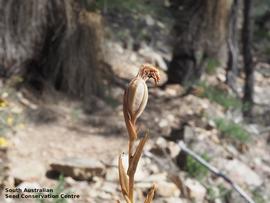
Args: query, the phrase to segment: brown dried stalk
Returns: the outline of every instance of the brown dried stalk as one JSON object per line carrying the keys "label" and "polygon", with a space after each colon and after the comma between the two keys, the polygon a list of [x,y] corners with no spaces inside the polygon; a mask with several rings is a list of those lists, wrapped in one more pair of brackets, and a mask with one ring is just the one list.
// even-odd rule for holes
{"label": "brown dried stalk", "polygon": [[[137,139],[136,122],[138,118],[144,110],[146,106],[148,98],[148,89],[146,83],[147,79],[154,78],[156,86],[160,79],[158,70],[153,66],[149,64],[145,64],[141,66],[141,67],[136,77],[129,83],[128,87],[125,92],[123,102],[123,111],[126,125],[129,136],[128,157],[128,168],[126,172],[124,169],[121,156],[119,158],[119,162],[118,166],[119,172],[119,181],[121,186],[121,190],[124,197],[127,203],[134,203],[133,191],[134,187],[134,178],[138,163],[142,153],[145,144],[148,138],[147,134],[139,143],[135,150],[134,144]],[[153,185],[148,194],[146,198],[144,203],[151,203],[153,198],[156,187],[157,186]]]}

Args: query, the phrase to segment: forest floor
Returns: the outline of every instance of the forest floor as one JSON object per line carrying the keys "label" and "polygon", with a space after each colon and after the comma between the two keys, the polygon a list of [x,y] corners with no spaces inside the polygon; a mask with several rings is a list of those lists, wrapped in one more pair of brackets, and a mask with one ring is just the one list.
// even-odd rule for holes
{"label": "forest floor", "polygon": [[[229,87],[224,84],[225,72],[221,67],[217,68],[215,74],[203,76],[207,84],[197,84],[186,94],[186,89],[179,85],[168,85],[164,88],[154,88],[152,83],[149,83],[149,100],[145,111],[139,120],[139,125],[140,132],[149,132],[150,139],[145,148],[146,153],[142,157],[136,179],[136,197],[141,203],[146,192],[154,181],[158,186],[155,202],[165,203],[186,202],[224,202],[239,203],[244,202],[236,192],[220,178],[215,177],[202,166],[182,153],[176,142],[183,140],[189,147],[213,165],[220,169],[229,177],[243,188],[257,203],[265,203],[270,201],[270,132],[269,128],[270,120],[270,64],[257,63],[255,76],[255,119],[250,123],[245,122],[242,117],[239,101],[233,94]],[[7,87],[1,89],[2,106],[1,111],[6,127],[2,129],[8,146],[7,157],[0,157],[2,163],[8,159],[8,168],[5,179],[6,186],[53,188],[62,184],[64,188],[59,192],[67,191],[81,195],[80,201],[69,199],[68,202],[86,202],[104,203],[122,199],[118,182],[117,159],[120,153],[127,152],[127,145],[128,139],[122,112],[122,100],[124,89],[116,86],[112,86],[106,101],[97,100],[99,108],[91,114],[86,114],[83,110],[79,101],[56,98],[43,101],[32,97],[31,93],[26,88],[17,92]],[[134,37],[139,35],[129,33],[123,38],[112,39],[106,42],[105,48],[108,63],[112,66],[115,75],[128,80],[135,76],[140,65],[145,62],[154,63],[163,69],[161,75],[161,85],[166,82],[166,62],[170,60],[171,52],[170,39],[166,38],[170,25],[153,19],[150,15],[138,21],[138,28],[141,22],[144,27],[148,27],[145,33],[158,33],[157,38],[148,43],[137,44],[141,40]],[[244,78],[240,77],[236,80],[240,96]],[[23,200],[13,200],[4,198],[3,193],[0,202],[23,202]],[[64,181],[58,179],[60,172],[65,175]],[[26,202],[39,202],[35,200],[25,200]],[[115,24],[121,27],[121,20]],[[110,14],[106,19],[110,22]],[[2,139],[0,146],[5,144]],[[117,16],[121,19],[126,16]],[[102,169],[102,173],[96,169]]]}

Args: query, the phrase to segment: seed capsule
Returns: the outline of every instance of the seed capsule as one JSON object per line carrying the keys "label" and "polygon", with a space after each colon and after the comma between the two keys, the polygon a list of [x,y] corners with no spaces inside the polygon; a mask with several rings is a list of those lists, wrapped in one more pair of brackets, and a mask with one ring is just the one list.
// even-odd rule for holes
{"label": "seed capsule", "polygon": [[141,115],[145,108],[148,100],[148,89],[146,83],[146,82],[149,78],[153,78],[155,81],[156,86],[159,80],[159,73],[157,69],[151,65],[147,64],[143,64],[139,72],[135,78],[129,83],[128,87],[125,92],[123,106],[123,108],[125,120],[129,134],[130,138],[134,140],[135,139],[137,138],[136,127],[135,125],[138,118]]}

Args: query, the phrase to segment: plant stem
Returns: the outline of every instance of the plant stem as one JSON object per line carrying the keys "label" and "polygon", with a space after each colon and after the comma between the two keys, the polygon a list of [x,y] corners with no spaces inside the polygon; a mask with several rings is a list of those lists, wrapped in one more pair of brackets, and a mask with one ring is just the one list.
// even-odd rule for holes
{"label": "plant stem", "polygon": [[135,202],[134,201],[133,198],[133,194],[134,180],[134,174],[131,174],[129,177],[129,198],[131,203]]}
{"label": "plant stem", "polygon": [[[128,191],[129,194],[128,194],[130,202],[132,203],[134,202],[133,200],[133,196],[134,180],[134,175],[133,173],[129,175],[129,191],[128,189],[129,193]],[[129,151],[128,149],[129,158],[128,162],[129,168],[132,160],[133,154],[133,149],[134,141],[135,140],[131,139],[129,141]]]}
{"label": "plant stem", "polygon": [[128,156],[128,165],[130,166],[132,159],[133,154],[133,150],[134,140],[130,139],[129,141]]}

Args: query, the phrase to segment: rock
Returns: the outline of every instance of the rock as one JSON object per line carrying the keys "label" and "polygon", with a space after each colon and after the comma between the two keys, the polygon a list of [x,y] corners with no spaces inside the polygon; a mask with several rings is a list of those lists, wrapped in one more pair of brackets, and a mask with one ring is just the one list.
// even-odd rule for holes
{"label": "rock", "polygon": [[104,183],[101,188],[102,188],[102,191],[112,194],[115,194],[117,190],[118,186],[117,184],[108,182],[104,182]]}
{"label": "rock", "polygon": [[130,61],[135,62],[137,59],[138,61],[136,54],[134,53],[133,52],[130,56]]}
{"label": "rock", "polygon": [[254,71],[254,76],[255,80],[259,82],[264,80],[264,79],[263,75],[259,72],[258,71]]}
{"label": "rock", "polygon": [[219,81],[224,82],[226,81],[226,73],[218,71],[217,76],[216,76]]}
{"label": "rock", "polygon": [[225,169],[227,172],[229,177],[237,183],[240,184],[246,184],[250,186],[258,187],[262,185],[263,182],[261,178],[249,167],[240,161],[236,159],[232,160],[228,160],[225,164],[224,162],[225,168]]}
{"label": "rock", "polygon": [[156,25],[162,29],[165,29],[166,28],[165,24],[159,21],[155,22],[158,24]]}
{"label": "rock", "polygon": [[160,135],[167,137],[170,135],[172,128],[172,127],[175,123],[176,121],[176,117],[172,114],[167,114],[169,115],[165,116],[164,117],[157,120],[159,129],[160,129],[159,131]]}
{"label": "rock", "polygon": [[103,191],[99,191],[97,197],[98,197],[105,200],[111,200],[112,199],[112,195],[108,193]]}
{"label": "rock", "polygon": [[12,167],[11,169],[10,167],[10,176],[14,177],[15,181],[15,182],[19,183],[23,182],[34,181],[38,180],[41,177],[45,176],[46,171],[45,166],[40,163],[39,161],[30,160],[26,163],[23,163]]}
{"label": "rock", "polygon": [[71,177],[65,177],[65,182],[68,186],[72,186],[76,184],[77,183],[76,180],[75,180]]}
{"label": "rock", "polygon": [[232,144],[229,144],[225,146],[226,150],[232,155],[235,157],[239,154],[237,150]]}
{"label": "rock", "polygon": [[106,174],[105,179],[108,181],[115,182],[119,181],[119,176],[117,167],[112,167],[110,168],[109,168],[106,170]]}
{"label": "rock", "polygon": [[116,52],[120,53],[118,54],[123,54],[124,53],[124,49],[123,48],[120,44],[116,43],[114,45],[114,50],[116,50]]}
{"label": "rock", "polygon": [[[100,189],[101,188],[104,181],[104,179],[100,177],[94,176],[92,179],[91,183],[92,187],[92,188],[96,189]],[[79,181],[82,182],[84,181]]]}
{"label": "rock", "polygon": [[89,190],[89,191],[88,195],[93,198],[96,198],[98,195],[98,191],[97,191],[93,189]]}
{"label": "rock", "polygon": [[156,174],[160,172],[160,170],[157,164],[152,163],[152,165],[151,163],[148,167],[148,171],[151,173],[149,174]]}
{"label": "rock", "polygon": [[151,175],[144,180],[146,182],[153,182],[166,181],[167,177],[167,173],[165,172],[161,173]]}
{"label": "rock", "polygon": [[24,182],[20,184],[16,187],[19,188],[20,188],[23,192],[25,188],[30,189],[41,189],[41,187],[38,183],[34,182]]}
{"label": "rock", "polygon": [[179,154],[180,150],[179,146],[175,143],[171,141],[168,141],[164,138],[163,137],[159,137],[156,141],[155,145],[150,151],[155,154],[159,156],[166,156],[166,154],[170,155],[171,158],[174,158]]}
{"label": "rock", "polygon": [[139,161],[136,171],[135,176],[135,180],[138,181],[142,181],[146,179],[149,175],[149,172],[147,166],[148,165],[150,164],[145,164],[146,162],[145,158],[141,158]]}
{"label": "rock", "polygon": [[153,26],[155,24],[155,20],[149,15],[146,15],[145,17],[145,21],[148,26]]}
{"label": "rock", "polygon": [[178,197],[180,195],[180,191],[174,183],[163,181],[161,181],[157,183],[157,189],[156,193],[158,196],[165,197]]}
{"label": "rock", "polygon": [[168,84],[167,86],[166,84],[165,91],[166,95],[171,96],[176,96],[181,95],[184,91],[183,87],[178,84]]}
{"label": "rock", "polygon": [[154,202],[161,203],[186,203],[188,202],[184,199],[183,199],[176,197],[171,197],[167,198],[161,198]]}
{"label": "rock", "polygon": [[160,128],[164,128],[169,125],[169,123],[167,119],[161,119],[158,125],[159,125]]}
{"label": "rock", "polygon": [[150,190],[148,189],[151,188],[153,184],[152,182],[140,182],[136,183],[136,186],[135,187],[143,190],[144,191]]}
{"label": "rock", "polygon": [[82,180],[88,180],[92,178],[94,176],[103,176],[104,174],[105,168],[103,164],[99,161],[94,159],[78,158],[66,158],[56,163],[52,163],[51,166],[52,169],[64,174],[65,175],[70,176],[75,179]]}
{"label": "rock", "polygon": [[193,200],[195,200],[196,203],[202,203],[206,195],[206,188],[199,183],[198,181],[191,179],[187,179],[185,182],[185,186],[187,189],[188,197]]}
{"label": "rock", "polygon": [[[164,71],[165,71],[169,68],[168,67],[164,59],[161,54],[158,53],[152,49],[148,47],[143,48],[145,49],[140,49],[139,52],[140,55],[142,56],[148,61],[153,64],[155,64]],[[166,75],[165,76],[166,78]]]}
{"label": "rock", "polygon": [[192,127],[191,127],[187,125],[185,125],[184,130],[184,138],[185,142],[189,143],[190,141],[194,139],[195,135],[194,131],[193,131]]}
{"label": "rock", "polygon": [[177,144],[171,141],[168,141],[167,146],[167,148],[171,157],[172,158],[174,159],[180,152],[181,149],[180,148]]}
{"label": "rock", "polygon": [[248,202],[244,200],[245,199],[241,197],[237,192],[233,191],[232,191],[228,198],[229,203],[230,202],[244,203]]}
{"label": "rock", "polygon": [[166,139],[162,137],[158,137],[156,141],[156,145],[161,148],[164,148],[165,149],[167,145],[167,143]]}

